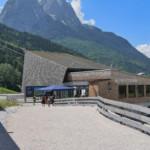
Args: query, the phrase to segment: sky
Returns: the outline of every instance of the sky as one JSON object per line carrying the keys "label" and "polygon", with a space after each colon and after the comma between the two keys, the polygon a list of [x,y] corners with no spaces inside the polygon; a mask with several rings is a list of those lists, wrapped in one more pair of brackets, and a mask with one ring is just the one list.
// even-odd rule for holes
{"label": "sky", "polygon": [[[136,48],[141,52],[150,57],[150,16],[150,8],[149,10],[150,4],[150,0],[65,0],[69,2],[70,2],[76,13],[82,23],[86,23],[97,27],[107,32],[112,32],[119,36],[120,36],[126,39]],[[0,0],[0,11],[1,11],[4,5],[7,0]]]}

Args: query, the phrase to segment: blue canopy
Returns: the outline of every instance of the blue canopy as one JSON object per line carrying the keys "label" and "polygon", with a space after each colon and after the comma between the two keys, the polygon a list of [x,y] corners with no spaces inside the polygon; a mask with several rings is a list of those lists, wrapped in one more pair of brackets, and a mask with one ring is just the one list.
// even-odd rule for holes
{"label": "blue canopy", "polygon": [[73,87],[69,87],[58,85],[54,85],[52,86],[38,89],[38,91],[45,91],[49,92],[54,91],[69,90],[74,90],[74,88]]}

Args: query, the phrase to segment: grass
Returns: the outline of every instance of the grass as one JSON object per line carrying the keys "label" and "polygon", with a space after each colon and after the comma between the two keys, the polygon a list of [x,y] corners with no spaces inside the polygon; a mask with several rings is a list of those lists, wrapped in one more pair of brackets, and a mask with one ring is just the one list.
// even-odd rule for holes
{"label": "grass", "polygon": [[3,110],[5,110],[5,108],[13,106],[19,106],[19,104],[15,102],[3,100],[0,100],[0,111]]}
{"label": "grass", "polygon": [[14,91],[1,87],[0,87],[0,94],[17,94],[19,93]]}

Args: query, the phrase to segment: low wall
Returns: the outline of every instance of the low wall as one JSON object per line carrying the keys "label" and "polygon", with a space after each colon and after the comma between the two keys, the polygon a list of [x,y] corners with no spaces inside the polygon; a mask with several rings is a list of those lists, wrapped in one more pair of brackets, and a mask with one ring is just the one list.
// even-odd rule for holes
{"label": "low wall", "polygon": [[146,133],[150,134],[150,109],[142,106],[131,104],[121,102],[110,100],[100,97],[92,98],[92,97],[90,98],[77,98],[61,99],[57,100],[56,98],[54,105],[57,106],[63,106],[72,105],[76,106],[80,105],[84,106],[88,105],[93,106],[91,105],[97,106],[97,110],[102,114],[107,117],[116,121],[120,123],[131,127],[139,130],[145,133]]}
{"label": "low wall", "polygon": [[24,93],[19,93],[21,94],[0,94],[0,99],[4,100],[15,101],[21,103],[25,102],[24,101]]}
{"label": "low wall", "polygon": [[0,95],[0,99],[5,100],[7,100],[7,96]]}

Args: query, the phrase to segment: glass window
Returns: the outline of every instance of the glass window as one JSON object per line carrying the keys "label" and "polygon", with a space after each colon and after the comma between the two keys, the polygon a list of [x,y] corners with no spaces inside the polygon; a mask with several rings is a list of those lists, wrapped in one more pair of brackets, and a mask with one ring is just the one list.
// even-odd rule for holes
{"label": "glass window", "polygon": [[73,96],[74,92],[73,90],[69,90],[68,93],[68,97],[73,97],[74,95]]}
{"label": "glass window", "polygon": [[34,95],[39,96],[43,96],[45,93],[45,91],[39,91],[37,90],[44,87],[33,87],[33,89]]}
{"label": "glass window", "polygon": [[34,94],[33,87],[26,87],[26,97],[33,97]]}
{"label": "glass window", "polygon": [[126,98],[126,86],[122,85],[124,86],[119,86],[119,98]]}
{"label": "glass window", "polygon": [[146,95],[149,96],[150,96],[150,85],[146,85]]}
{"label": "glass window", "polygon": [[57,99],[61,98],[61,91],[56,91],[56,97]]}
{"label": "glass window", "polygon": [[137,87],[138,93],[138,97],[144,97],[144,85],[138,85]]}
{"label": "glass window", "polygon": [[68,98],[68,91],[61,91],[61,98]]}
{"label": "glass window", "polygon": [[135,86],[133,85],[129,85],[128,88],[129,97],[135,97]]}

